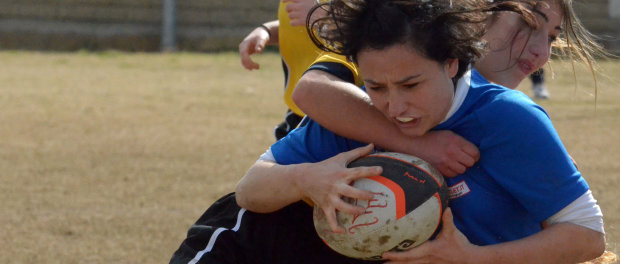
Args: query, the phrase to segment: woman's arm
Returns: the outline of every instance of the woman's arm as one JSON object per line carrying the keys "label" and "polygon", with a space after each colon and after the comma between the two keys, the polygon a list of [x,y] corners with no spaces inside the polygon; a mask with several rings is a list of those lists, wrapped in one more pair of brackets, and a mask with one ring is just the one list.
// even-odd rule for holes
{"label": "woman's arm", "polygon": [[584,227],[569,223],[555,224],[532,236],[519,240],[481,248],[478,257],[484,263],[578,263],[596,258],[604,252],[605,248],[605,239],[603,234],[593,230]]}
{"label": "woman's arm", "polygon": [[320,70],[310,70],[303,75],[293,93],[292,97],[295,102],[306,114],[326,128],[342,136],[363,142],[371,142],[384,149],[410,154],[421,158],[428,162],[440,171],[444,176],[451,177],[462,173],[479,159],[478,149],[471,143],[450,131],[436,131],[428,133],[424,136],[415,138],[404,136],[400,130],[379,112],[372,104],[367,94],[354,84],[344,81],[333,75]]}
{"label": "woman's arm", "polygon": [[241,59],[242,66],[248,70],[259,69],[259,65],[251,59],[251,55],[261,53],[267,45],[278,45],[279,41],[279,21],[277,20],[267,22],[256,28],[245,37],[239,45],[239,52]]}
{"label": "woman's arm", "polygon": [[588,228],[569,223],[562,223],[554,224],[533,235],[519,240],[486,246],[477,246],[470,243],[467,239],[456,227],[453,222],[451,211],[447,210],[443,217],[443,225],[442,230],[435,240],[429,241],[415,248],[405,252],[387,252],[382,256],[390,261],[386,263],[474,263],[478,264],[491,263],[511,264],[534,263],[548,264],[557,263],[561,264],[572,263],[578,263],[593,259],[601,255],[605,249],[605,239],[603,234]]}
{"label": "woman's arm", "polygon": [[334,232],[344,232],[343,228],[338,226],[336,218],[336,210],[351,214],[360,214],[364,212],[364,208],[351,205],[345,202],[341,197],[350,197],[356,199],[369,200],[373,198],[373,193],[357,189],[350,185],[354,180],[380,174],[381,167],[368,167],[346,168],[347,164],[360,157],[369,154],[373,149],[373,144],[341,153],[329,159],[316,163],[305,163],[289,165],[280,165],[270,160],[259,160],[249,170],[236,186],[236,198],[239,205],[251,211],[262,213],[272,212],[303,199],[321,207],[325,213]]}

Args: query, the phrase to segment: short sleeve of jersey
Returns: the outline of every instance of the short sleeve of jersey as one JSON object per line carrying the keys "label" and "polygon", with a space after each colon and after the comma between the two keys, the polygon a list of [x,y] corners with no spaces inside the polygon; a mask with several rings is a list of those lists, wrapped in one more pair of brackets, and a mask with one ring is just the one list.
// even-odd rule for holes
{"label": "short sleeve of jersey", "polygon": [[363,82],[358,70],[355,64],[347,60],[344,56],[328,53],[324,53],[316,59],[308,69],[307,71],[312,70],[320,70],[331,74],[347,82],[353,83],[358,86],[362,86]]}
{"label": "short sleeve of jersey", "polygon": [[521,203],[536,220],[542,222],[566,206],[586,192],[589,188],[586,182],[574,165],[545,111],[529,99],[517,98],[526,96],[517,92],[509,92],[493,100],[503,101],[499,103],[490,102],[486,109],[477,113],[481,123],[484,136],[480,146],[481,160],[485,158],[486,168],[490,175],[498,175],[493,179]]}
{"label": "short sleeve of jersey", "polygon": [[302,122],[299,127],[294,130],[285,137],[275,143],[271,147],[271,151],[277,163],[283,165],[295,164],[311,162],[319,162],[334,156],[338,154],[364,145],[363,143],[347,139],[343,137],[339,136],[324,128],[314,121],[306,117]]}

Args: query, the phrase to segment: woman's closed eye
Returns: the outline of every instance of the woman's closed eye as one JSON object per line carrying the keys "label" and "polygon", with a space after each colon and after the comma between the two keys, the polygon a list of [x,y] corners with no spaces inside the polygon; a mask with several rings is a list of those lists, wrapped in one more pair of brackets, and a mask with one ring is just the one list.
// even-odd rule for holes
{"label": "woman's closed eye", "polygon": [[384,86],[376,85],[366,85],[366,89],[369,90],[373,91],[374,92],[379,92],[383,90]]}
{"label": "woman's closed eye", "polygon": [[407,89],[412,89],[416,87],[418,87],[416,86],[420,83],[415,82],[417,83],[413,83],[403,84],[403,87]]}

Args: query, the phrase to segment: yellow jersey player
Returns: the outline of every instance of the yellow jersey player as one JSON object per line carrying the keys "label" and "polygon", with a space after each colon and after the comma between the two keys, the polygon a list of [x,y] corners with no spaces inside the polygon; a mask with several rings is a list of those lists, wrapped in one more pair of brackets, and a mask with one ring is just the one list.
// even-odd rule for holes
{"label": "yellow jersey player", "polygon": [[307,69],[316,62],[327,63],[340,63],[353,72],[358,84],[362,84],[356,74],[355,66],[346,60],[343,56],[327,53],[317,48],[307,34],[305,25],[308,12],[317,2],[313,0],[283,0],[279,2],[278,15],[278,20],[264,23],[252,31],[239,45],[239,50],[242,64],[247,70],[259,69],[259,65],[250,59],[250,55],[262,52],[266,45],[279,45],[280,53],[282,58],[285,81],[283,99],[288,108],[284,121],[275,127],[274,132],[276,139],[280,139],[297,126],[305,115],[294,102],[291,97],[298,81]]}

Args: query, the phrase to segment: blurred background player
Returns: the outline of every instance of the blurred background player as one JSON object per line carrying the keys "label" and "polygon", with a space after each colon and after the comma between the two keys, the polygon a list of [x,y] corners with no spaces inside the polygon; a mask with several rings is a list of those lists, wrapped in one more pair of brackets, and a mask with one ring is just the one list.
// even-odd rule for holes
{"label": "blurred background player", "polygon": [[[293,101],[291,96],[298,81],[309,66],[316,60],[318,56],[324,52],[318,49],[313,43],[306,32],[305,24],[308,12],[317,2],[313,0],[283,0],[279,2],[278,15],[278,20],[267,22],[259,26],[246,36],[239,46],[239,50],[242,65],[249,70],[259,69],[259,65],[250,58],[250,55],[262,52],[267,45],[279,45],[280,54],[281,54],[285,79],[284,101],[288,108],[283,122],[277,125],[274,129],[275,138],[279,139],[285,136],[298,125],[301,120],[305,115]],[[312,14],[320,15],[319,11]]]}
{"label": "blurred background player", "polygon": [[544,72],[543,68],[540,68],[540,69],[536,71],[530,75],[530,78],[532,82],[532,89],[534,96],[535,99],[549,99],[550,95],[544,83]]}

